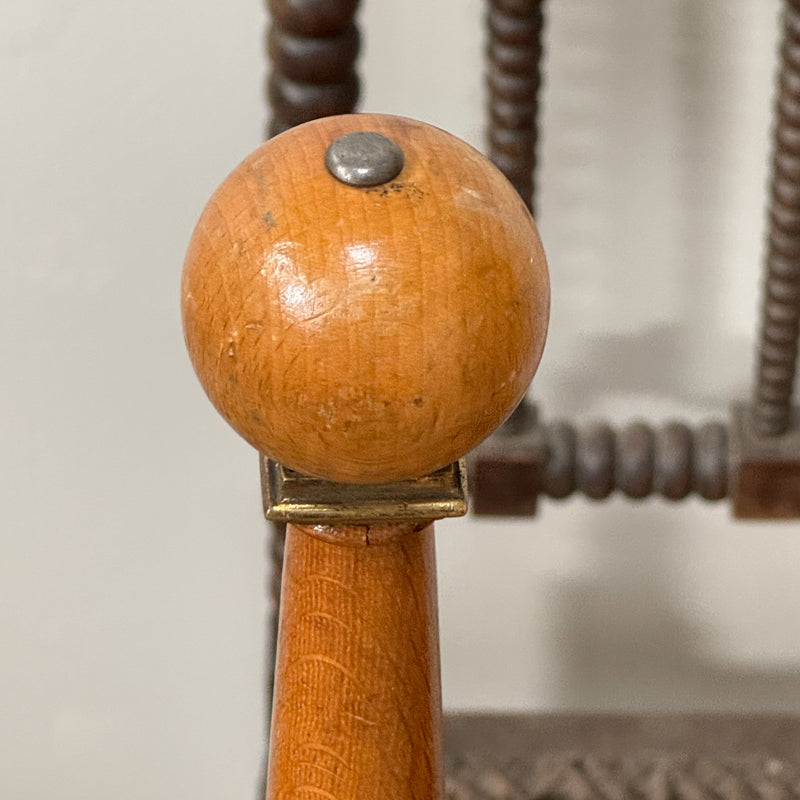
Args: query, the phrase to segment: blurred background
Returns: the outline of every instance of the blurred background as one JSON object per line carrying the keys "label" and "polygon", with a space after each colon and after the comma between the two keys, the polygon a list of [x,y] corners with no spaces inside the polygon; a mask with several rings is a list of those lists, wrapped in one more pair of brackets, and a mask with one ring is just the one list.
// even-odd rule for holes
{"label": "blurred background", "polygon": [[[7,798],[252,798],[257,792],[264,753],[264,692],[268,588],[267,529],[261,517],[256,454],[223,424],[199,388],[184,353],[178,312],[178,284],[184,249],[201,208],[217,184],[263,136],[266,15],[259,0],[105,0],[4,0],[0,8],[0,336],[0,793]],[[753,367],[779,5],[778,0],[561,0],[549,3],[539,223],[552,271],[553,305],[549,345],[533,390],[545,418],[702,421],[726,415],[730,402],[749,397]],[[444,697],[448,709],[800,711],[800,525],[732,523],[726,505],[544,501],[535,521],[446,521],[438,526]],[[400,113],[436,124],[483,146],[482,5],[476,0],[364,2],[364,110]]]}

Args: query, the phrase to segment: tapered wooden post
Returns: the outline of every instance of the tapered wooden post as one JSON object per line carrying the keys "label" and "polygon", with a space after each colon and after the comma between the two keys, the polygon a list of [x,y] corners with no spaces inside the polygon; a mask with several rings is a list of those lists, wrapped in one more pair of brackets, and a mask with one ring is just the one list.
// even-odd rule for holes
{"label": "tapered wooden post", "polygon": [[289,525],[288,532],[276,673],[276,691],[269,761],[268,797],[277,798],[303,794],[303,788],[339,798],[356,798],[383,797],[438,797],[443,784],[441,753],[441,709],[433,526],[427,525],[418,530],[400,528],[390,541],[370,546],[329,544],[301,527]]}
{"label": "tapered wooden post", "polygon": [[268,516],[288,521],[267,795],[270,799],[327,798],[338,800],[425,800],[442,797],[441,707],[432,519],[464,511],[461,457],[506,418],[526,391],[543,351],[549,309],[549,287],[544,257],[533,220],[508,181],[475,150],[444,132],[414,121],[377,114],[320,119],[273,138],[241,163],[211,198],[191,239],[182,284],[184,329],[190,356],[208,396],[228,422],[263,454]]}

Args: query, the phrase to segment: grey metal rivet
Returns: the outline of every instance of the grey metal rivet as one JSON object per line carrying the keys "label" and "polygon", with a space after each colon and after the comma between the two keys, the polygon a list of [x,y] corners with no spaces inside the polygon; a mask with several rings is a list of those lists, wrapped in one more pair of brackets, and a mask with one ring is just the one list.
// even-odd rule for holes
{"label": "grey metal rivet", "polygon": [[404,163],[404,153],[395,142],[380,133],[368,131],[360,131],[343,135],[331,143],[325,154],[325,164],[330,173],[340,181],[348,185],[358,187],[371,187],[386,183],[396,177],[402,170]]}

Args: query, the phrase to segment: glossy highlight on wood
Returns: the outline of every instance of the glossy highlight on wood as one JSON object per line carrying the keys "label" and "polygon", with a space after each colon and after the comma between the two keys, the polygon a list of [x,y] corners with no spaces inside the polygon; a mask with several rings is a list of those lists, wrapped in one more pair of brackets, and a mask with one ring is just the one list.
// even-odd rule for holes
{"label": "glossy highlight on wood", "polygon": [[[549,313],[549,285],[545,259],[534,222],[516,192],[495,167],[471,147],[443,131],[413,120],[379,115],[356,115],[316,120],[270,140],[241,163],[211,198],[194,232],[185,262],[182,290],[184,328],[188,349],[200,381],[219,412],[254,447],[293,469],[337,482],[375,483],[422,476],[463,456],[506,418],[525,392],[542,355]],[[385,185],[363,189],[341,184],[326,171],[324,153],[335,138],[362,129],[391,137],[403,150],[406,165],[396,179]]]}

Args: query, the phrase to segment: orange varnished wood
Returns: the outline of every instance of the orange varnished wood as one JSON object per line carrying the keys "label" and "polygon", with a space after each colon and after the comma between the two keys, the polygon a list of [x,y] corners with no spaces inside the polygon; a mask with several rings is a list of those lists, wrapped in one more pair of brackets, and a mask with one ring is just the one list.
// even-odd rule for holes
{"label": "orange varnished wood", "polygon": [[[182,297],[185,339],[200,382],[224,418],[255,447],[291,468],[335,481],[373,483],[419,477],[464,455],[505,419],[525,392],[541,357],[549,313],[549,285],[545,260],[533,219],[507,180],[472,148],[440,130],[405,118],[360,115],[319,119],[270,140],[238,166],[210,200],[194,232],[184,266]],[[443,794],[439,660],[432,524],[351,525],[325,531],[288,527],[286,546],[267,797],[273,800],[439,800]],[[376,131],[392,138],[405,153],[405,167],[391,183],[367,189],[344,185],[329,174],[323,161],[327,147],[342,134],[359,130]]]}
{"label": "orange varnished wood", "polygon": [[443,797],[441,745],[441,709],[433,528],[430,524],[415,532],[400,531],[398,536],[379,544],[368,544],[368,529],[345,545],[327,543],[290,524],[287,531],[267,798],[273,800],[296,798],[339,800],[436,800]]}
{"label": "orange varnished wood", "polygon": [[[319,119],[272,139],[243,161],[211,198],[195,230],[186,259],[182,287],[184,330],[192,362],[210,399],[232,426],[255,447],[293,469],[338,481],[372,483],[421,476],[464,455],[505,419],[524,393],[542,356],[549,311],[549,288],[546,263],[533,219],[505,178],[474,149],[441,130],[410,120],[379,115],[357,115]],[[405,169],[389,184],[368,189],[350,187],[334,179],[324,167],[324,151],[339,135],[357,130],[379,131],[393,139],[405,153]]]}

